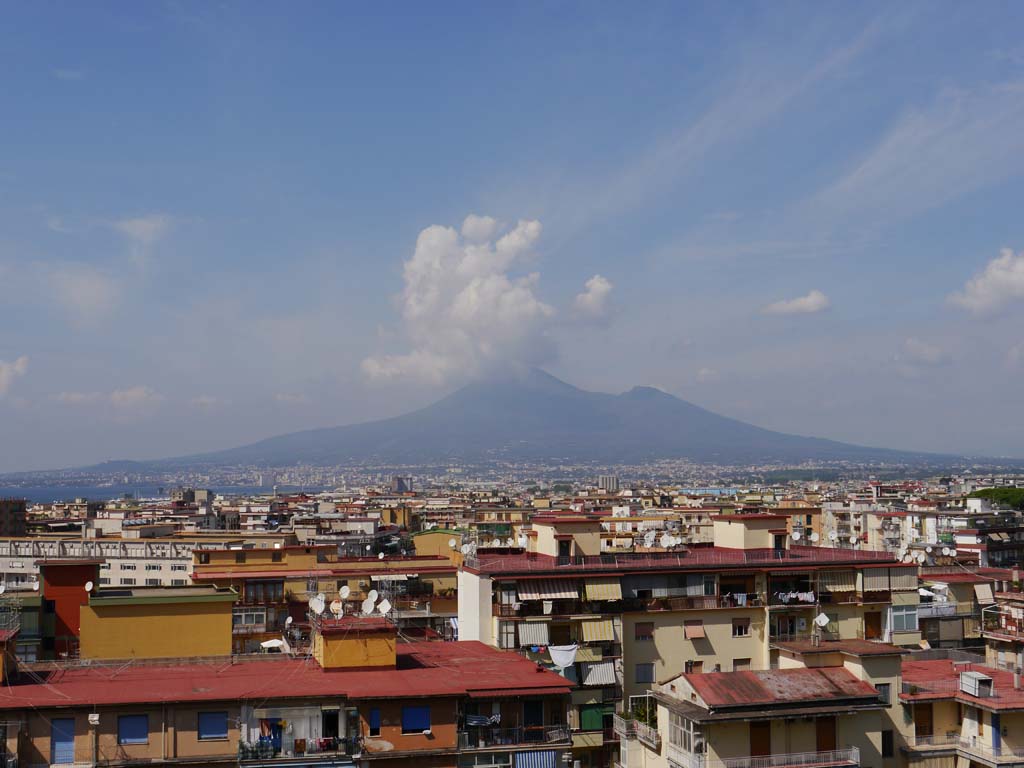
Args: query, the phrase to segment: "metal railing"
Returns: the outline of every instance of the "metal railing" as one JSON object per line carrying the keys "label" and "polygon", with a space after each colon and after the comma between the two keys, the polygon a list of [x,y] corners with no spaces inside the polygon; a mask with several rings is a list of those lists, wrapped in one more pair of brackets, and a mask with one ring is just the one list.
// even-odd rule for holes
{"label": "metal railing", "polygon": [[660,749],[661,741],[660,734],[657,729],[648,725],[637,719],[624,717],[617,713],[613,717],[613,730],[622,739],[630,740],[635,739],[655,750]]}
{"label": "metal railing", "polygon": [[855,747],[837,750],[812,752],[772,754],[763,756],[753,756],[730,758],[719,760],[708,760],[705,755],[685,752],[674,745],[669,744],[668,756],[672,762],[678,763],[685,768],[800,768],[808,766],[859,766],[860,762],[859,748]]}
{"label": "metal railing", "polygon": [[1024,757],[1024,748],[1014,748],[1002,746],[994,748],[989,745],[977,742],[977,739],[967,739],[961,738],[958,743],[959,748],[967,752],[976,754],[991,759],[1006,759],[1010,761],[1016,762]]}
{"label": "metal railing", "polygon": [[910,736],[906,738],[905,746],[910,749],[923,748],[929,748],[954,747],[958,745],[960,736],[959,731],[953,730],[945,733],[926,736]]}
{"label": "metal railing", "polygon": [[486,726],[476,727],[458,732],[459,750],[467,750],[526,744],[552,744],[567,743],[572,740],[568,727],[563,725],[503,728]]}

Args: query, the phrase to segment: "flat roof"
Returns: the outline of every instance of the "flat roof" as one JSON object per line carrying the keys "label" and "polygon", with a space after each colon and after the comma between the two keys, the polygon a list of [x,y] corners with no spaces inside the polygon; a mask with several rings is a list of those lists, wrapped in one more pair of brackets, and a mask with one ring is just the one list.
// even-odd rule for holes
{"label": "flat roof", "polygon": [[910,652],[906,649],[889,644],[854,638],[844,640],[824,640],[816,644],[809,640],[802,640],[782,642],[774,642],[770,645],[786,651],[807,655],[835,653],[859,657],[904,655]]}
{"label": "flat roof", "polygon": [[[900,693],[900,699],[908,701],[924,701],[942,699],[951,699],[989,710],[1024,710],[1024,689],[1014,689],[1013,672],[974,663],[956,663],[952,660],[909,661],[905,659],[902,665],[902,674],[904,690],[909,686],[915,693]],[[992,678],[996,697],[976,697],[959,690],[959,677],[961,672],[977,672]]]}
{"label": "flat roof", "polygon": [[115,605],[205,602],[235,602],[238,598],[238,593],[229,588],[218,588],[212,585],[198,585],[182,587],[101,587],[89,595],[89,605],[99,607]]}
{"label": "flat roof", "polygon": [[398,645],[397,668],[370,670],[324,670],[308,657],[244,661],[222,658],[203,663],[138,664],[112,668],[76,666],[34,671],[32,680],[24,676],[17,681],[0,687],[0,710],[46,707],[104,706],[169,702],[264,701],[325,697],[355,699],[412,698],[479,695],[483,692],[503,691],[507,695],[567,695],[573,684],[554,672],[548,671],[513,652],[497,650],[477,641],[443,642],[428,641]]}
{"label": "flat roof", "polygon": [[878,691],[868,683],[857,678],[843,667],[828,667],[688,674],[682,675],[710,708],[789,704],[805,705],[811,702],[831,702],[858,699],[879,701]]}

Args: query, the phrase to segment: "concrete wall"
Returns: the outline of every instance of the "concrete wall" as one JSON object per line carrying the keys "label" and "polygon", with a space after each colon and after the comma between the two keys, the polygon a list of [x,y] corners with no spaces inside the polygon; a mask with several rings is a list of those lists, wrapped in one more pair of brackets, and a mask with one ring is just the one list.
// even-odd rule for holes
{"label": "concrete wall", "polygon": [[133,605],[83,606],[81,610],[80,654],[82,658],[99,659],[158,658],[230,655],[232,643],[232,603],[227,601],[211,603],[180,603]]}
{"label": "concrete wall", "polygon": [[495,646],[495,641],[492,617],[492,580],[488,577],[460,570],[458,574],[458,619],[460,640],[476,640]]}

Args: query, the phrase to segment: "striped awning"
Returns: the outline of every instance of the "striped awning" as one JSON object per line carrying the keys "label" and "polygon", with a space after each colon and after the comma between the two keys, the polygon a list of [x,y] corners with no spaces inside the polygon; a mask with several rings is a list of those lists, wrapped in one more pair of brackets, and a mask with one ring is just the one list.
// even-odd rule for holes
{"label": "striped awning", "polygon": [[890,589],[893,591],[910,591],[915,590],[919,587],[918,569],[916,565],[910,567],[894,568],[890,569]]}
{"label": "striped awning", "polygon": [[370,578],[373,581],[383,582],[396,581],[404,581],[408,580],[409,576],[405,574],[371,574]]}
{"label": "striped awning", "polygon": [[592,619],[581,622],[583,638],[583,642],[614,642],[614,626],[611,619]]}
{"label": "striped awning", "polygon": [[974,589],[979,605],[991,605],[995,603],[994,597],[991,584],[987,583],[974,584]]}
{"label": "striped awning", "polygon": [[541,579],[539,580],[526,580],[518,582],[518,595],[520,600],[578,599],[579,595],[574,582],[566,579]]}
{"label": "striped awning", "polygon": [[549,645],[549,634],[547,622],[520,622],[518,626],[519,646],[543,645]]}
{"label": "striped awning", "polygon": [[889,591],[889,569],[885,568],[866,568],[863,572],[863,592]]}
{"label": "striped awning", "polygon": [[519,752],[515,753],[515,768],[555,768],[556,764],[556,751],[552,750],[535,750],[537,751]]}
{"label": "striped awning", "polygon": [[581,683],[586,686],[603,685],[615,685],[616,681],[613,661],[604,661],[593,663],[581,663],[582,678]]}
{"label": "striped awning", "polygon": [[823,571],[819,573],[819,589],[832,592],[841,592],[856,591],[856,573],[852,570],[846,570],[842,571]]}
{"label": "striped awning", "polygon": [[613,601],[622,599],[622,593],[620,580],[616,577],[587,579],[585,583],[585,592],[587,600],[596,600]]}

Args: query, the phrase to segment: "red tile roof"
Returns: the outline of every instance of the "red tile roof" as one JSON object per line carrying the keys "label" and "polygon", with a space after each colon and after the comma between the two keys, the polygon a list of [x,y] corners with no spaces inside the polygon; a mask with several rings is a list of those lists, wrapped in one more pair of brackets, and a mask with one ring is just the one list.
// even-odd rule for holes
{"label": "red tile roof", "polygon": [[398,669],[324,671],[311,659],[283,659],[229,663],[225,658],[207,663],[143,664],[125,667],[67,667],[47,672],[35,672],[38,682],[23,675],[20,682],[0,687],[0,710],[40,707],[134,704],[156,702],[243,701],[329,696],[359,699],[411,698],[470,695],[496,691],[534,695],[541,691],[553,695],[568,694],[572,684],[556,673],[545,670],[512,652],[500,651],[475,641],[454,642],[418,642],[398,646]]}
{"label": "red tile roof", "polygon": [[[955,666],[953,660],[904,661],[902,665],[903,686],[913,686],[914,693],[902,693],[900,699],[908,701],[951,699],[991,710],[1024,710],[1024,689],[1014,689],[1012,672],[977,664],[959,664]],[[959,691],[959,674],[964,671],[973,671],[992,677],[996,696],[980,698]]]}
{"label": "red tile roof", "polygon": [[685,678],[709,707],[715,708],[844,700],[860,698],[878,700],[878,692],[873,686],[857,678],[843,667],[801,668],[778,670],[685,674]]}

